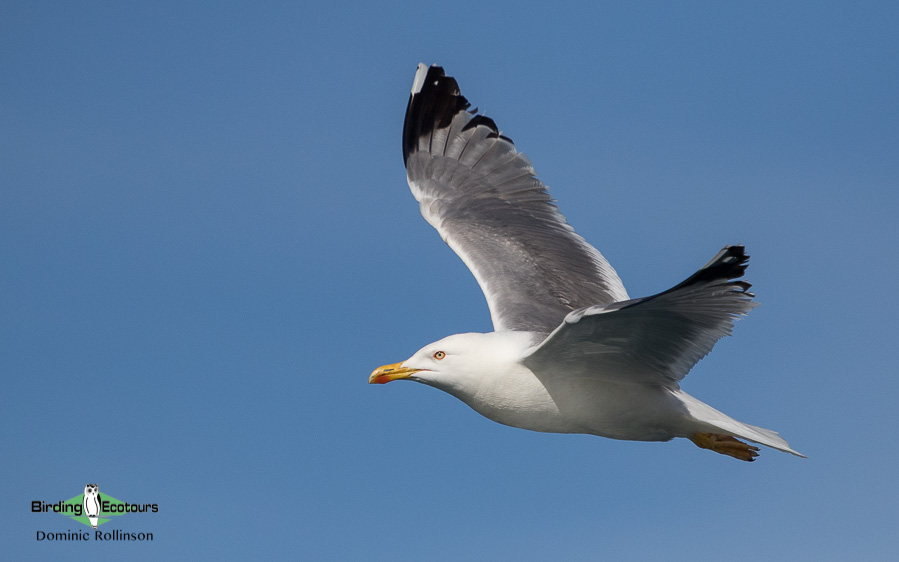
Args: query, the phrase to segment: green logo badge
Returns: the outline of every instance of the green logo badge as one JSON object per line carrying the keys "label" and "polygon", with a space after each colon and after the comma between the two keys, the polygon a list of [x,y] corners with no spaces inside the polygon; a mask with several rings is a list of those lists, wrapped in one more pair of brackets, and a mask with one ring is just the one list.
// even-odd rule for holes
{"label": "green logo badge", "polygon": [[116,517],[131,513],[158,513],[158,504],[135,504],[122,501],[105,493],[100,493],[98,484],[87,484],[84,489],[84,493],[63,501],[52,504],[40,501],[32,501],[32,512],[52,512],[64,515],[75,521],[95,529]]}

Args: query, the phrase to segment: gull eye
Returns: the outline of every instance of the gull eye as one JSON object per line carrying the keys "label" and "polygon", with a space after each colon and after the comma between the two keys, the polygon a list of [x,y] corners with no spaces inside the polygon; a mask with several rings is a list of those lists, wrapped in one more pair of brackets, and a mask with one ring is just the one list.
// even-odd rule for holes
{"label": "gull eye", "polygon": [[437,360],[442,360],[445,356],[446,354],[442,351],[438,351],[434,353],[433,357]]}

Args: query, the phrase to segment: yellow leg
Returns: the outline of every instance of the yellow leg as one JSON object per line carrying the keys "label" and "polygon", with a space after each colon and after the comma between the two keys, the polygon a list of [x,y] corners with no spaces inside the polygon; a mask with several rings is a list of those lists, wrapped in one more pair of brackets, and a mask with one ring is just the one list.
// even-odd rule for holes
{"label": "yellow leg", "polygon": [[758,455],[759,448],[742,442],[731,436],[722,434],[710,433],[696,433],[690,438],[692,442],[701,448],[707,449],[745,461],[753,461]]}

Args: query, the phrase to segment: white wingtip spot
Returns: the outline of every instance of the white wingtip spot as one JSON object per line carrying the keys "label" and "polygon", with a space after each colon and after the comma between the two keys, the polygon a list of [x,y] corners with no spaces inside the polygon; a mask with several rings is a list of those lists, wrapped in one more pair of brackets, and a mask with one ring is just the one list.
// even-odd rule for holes
{"label": "white wingtip spot", "polygon": [[425,78],[427,74],[428,68],[424,63],[419,63],[418,67],[413,83],[411,90],[411,94],[414,95],[420,92],[422,88]]}

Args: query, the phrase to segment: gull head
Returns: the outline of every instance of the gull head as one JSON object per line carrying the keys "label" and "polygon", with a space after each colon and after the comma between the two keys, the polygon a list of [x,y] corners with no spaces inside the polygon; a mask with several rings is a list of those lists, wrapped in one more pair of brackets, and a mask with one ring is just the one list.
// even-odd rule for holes
{"label": "gull head", "polygon": [[405,361],[380,367],[372,372],[369,379],[369,384],[382,384],[397,380],[410,380],[426,384],[454,394],[477,387],[480,382],[494,374],[502,373],[518,363],[532,345],[532,338],[526,333],[504,332],[455,334],[425,346]]}

